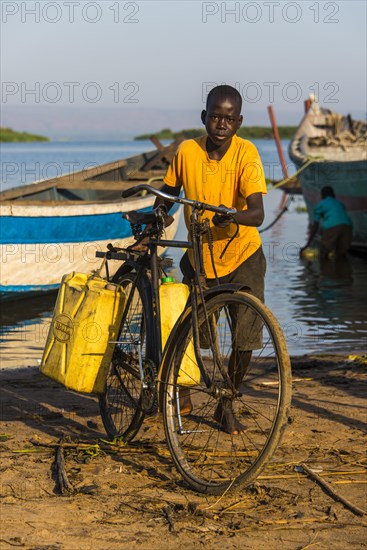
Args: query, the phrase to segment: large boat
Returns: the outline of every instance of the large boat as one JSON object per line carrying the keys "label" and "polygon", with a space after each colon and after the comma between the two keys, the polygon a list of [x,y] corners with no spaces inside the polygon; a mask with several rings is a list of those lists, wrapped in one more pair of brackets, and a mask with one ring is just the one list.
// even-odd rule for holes
{"label": "large boat", "polygon": [[[95,258],[95,252],[105,250],[108,242],[121,247],[133,242],[130,225],[121,215],[132,210],[144,210],[152,207],[155,197],[151,194],[143,193],[130,199],[121,199],[121,190],[142,183],[149,183],[158,188],[163,185],[163,177],[177,147],[178,141],[165,147],[154,139],[157,149],[140,155],[20,187],[15,187],[0,193],[0,264],[1,268],[0,295],[2,299],[31,295],[50,290],[57,289],[64,274],[74,271],[87,273],[96,269],[102,260]],[[174,223],[166,229],[167,238],[172,238],[177,230],[180,211],[177,206],[173,210]],[[118,266],[116,262],[111,262],[111,275]]]}
{"label": "large boat", "polygon": [[299,169],[309,161],[304,170],[298,174],[311,223],[313,219],[313,208],[321,200],[320,191],[323,186],[332,186],[338,199],[343,202],[353,223],[353,248],[366,251],[367,247],[367,127],[366,122],[353,120],[350,115],[344,116],[327,109],[321,108],[316,100],[311,99],[308,109],[289,145],[289,156]]}

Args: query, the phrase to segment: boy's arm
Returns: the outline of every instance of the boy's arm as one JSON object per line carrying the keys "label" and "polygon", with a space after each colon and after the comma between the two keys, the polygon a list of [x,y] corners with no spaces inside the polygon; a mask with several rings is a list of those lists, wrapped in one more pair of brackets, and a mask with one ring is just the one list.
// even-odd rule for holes
{"label": "boy's arm", "polygon": [[[181,186],[170,186],[166,184],[164,184],[162,188],[159,190],[170,195],[177,197],[179,196],[181,190]],[[155,208],[159,205],[163,204],[167,207],[167,212],[170,210],[174,203],[163,199],[159,197],[157,197],[154,204],[154,208]]]}
{"label": "boy's arm", "polygon": [[[247,198],[247,209],[238,211],[233,216],[239,225],[258,227],[263,223],[264,217],[263,197],[261,192],[251,194]],[[233,218],[216,214],[212,217],[213,224],[219,227],[225,227],[231,223],[233,223]]]}

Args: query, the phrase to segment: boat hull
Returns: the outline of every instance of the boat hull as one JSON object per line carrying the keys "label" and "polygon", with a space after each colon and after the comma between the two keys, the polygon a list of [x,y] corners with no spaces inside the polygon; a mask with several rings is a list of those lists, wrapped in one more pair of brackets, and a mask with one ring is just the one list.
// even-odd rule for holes
{"label": "boat hull", "polygon": [[[95,252],[105,250],[108,243],[122,248],[134,242],[130,225],[121,215],[132,210],[144,211],[153,207],[155,196],[145,191],[128,199],[121,199],[121,191],[146,182],[159,190],[162,185],[163,178],[177,148],[178,140],[165,147],[155,139],[154,143],[158,149],[132,157],[90,168],[23,186],[19,186],[0,192],[1,239],[0,244],[0,262],[1,270],[0,299],[38,294],[58,288],[63,275],[74,271],[88,273],[98,268],[101,262],[95,256]],[[165,232],[171,240],[176,232],[180,211],[176,204],[172,210],[175,222]],[[112,276],[119,266],[119,262],[111,262],[110,272]]]}
{"label": "boat hull", "polygon": [[[302,168],[297,177],[301,185],[310,220],[312,223],[314,207],[321,199],[321,189],[325,186],[331,186],[334,190],[336,197],[344,204],[353,224],[353,235],[352,248],[367,251],[367,156],[366,143],[367,129],[365,121],[353,121],[349,115],[346,117],[320,107],[314,97],[310,107],[306,113],[289,145],[289,156],[298,169]],[[310,161],[306,167],[301,168]]]}
{"label": "boat hull", "polygon": [[353,223],[353,241],[352,246],[358,248],[367,248],[367,202],[366,187],[367,162],[363,160],[348,163],[328,162],[317,162],[310,165],[302,172],[297,176],[301,183],[304,198],[311,223],[313,220],[313,210],[315,206],[321,199],[321,188],[325,186],[332,186],[335,192],[336,197],[344,204],[348,213]]}
{"label": "boat hull", "polygon": [[[0,246],[1,277],[0,294],[1,300],[21,298],[57,289],[64,274],[74,272],[90,273],[98,268],[102,261],[95,256],[97,251],[105,251],[109,243],[119,247],[124,247],[134,242],[129,223],[121,217],[122,213],[131,210],[149,210],[153,205],[155,197],[149,196],[141,199],[103,205],[97,204],[80,205],[74,213],[73,206],[42,207],[1,205],[2,232],[6,237]],[[176,233],[180,214],[180,210],[177,205],[173,209],[174,222],[166,230],[167,238],[172,239]],[[116,272],[121,263],[110,261],[110,276]]]}

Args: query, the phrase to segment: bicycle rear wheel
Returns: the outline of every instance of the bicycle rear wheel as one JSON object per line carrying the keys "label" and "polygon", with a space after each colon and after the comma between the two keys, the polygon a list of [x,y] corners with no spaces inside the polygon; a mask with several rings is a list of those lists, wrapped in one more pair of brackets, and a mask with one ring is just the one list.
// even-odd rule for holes
{"label": "bicycle rear wheel", "polygon": [[[276,449],[287,421],[291,399],[291,367],[286,343],[279,324],[268,308],[256,298],[244,292],[219,294],[207,300],[206,307],[210,322],[210,329],[206,323],[202,305],[198,313],[201,353],[209,387],[204,383],[203,375],[193,375],[194,369],[186,367],[193,359],[192,343],[193,337],[192,317],[188,316],[172,338],[172,348],[166,356],[162,371],[164,424],[169,448],[178,471],[193,489],[203,493],[218,494],[230,488],[251,483],[259,474]],[[183,378],[190,389],[192,410],[187,416],[181,415],[179,395]],[[183,374],[185,367],[192,379],[190,386]],[[246,329],[244,330],[239,318],[246,319]],[[242,425],[237,436],[230,432]],[[241,350],[252,350],[244,354]]]}
{"label": "bicycle rear wheel", "polygon": [[134,292],[128,311],[120,329],[118,339],[111,362],[107,377],[105,392],[99,396],[99,402],[100,412],[105,429],[110,438],[120,437],[125,442],[131,441],[137,433],[144,419],[145,414],[142,405],[142,383],[139,366],[140,359],[145,364],[147,358],[151,357],[152,349],[152,343],[146,336],[152,333],[149,293],[149,282],[143,277],[135,287],[134,283],[136,278],[136,273],[126,273],[115,277],[114,281],[123,287],[128,299],[131,292]]}

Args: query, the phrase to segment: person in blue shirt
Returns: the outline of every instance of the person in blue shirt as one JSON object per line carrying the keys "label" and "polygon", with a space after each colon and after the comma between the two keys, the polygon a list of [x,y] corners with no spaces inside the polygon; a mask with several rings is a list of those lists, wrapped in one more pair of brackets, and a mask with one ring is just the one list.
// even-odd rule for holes
{"label": "person in blue shirt", "polygon": [[321,237],[319,245],[320,253],[320,258],[327,258],[332,251],[335,255],[336,259],[345,255],[351,245],[352,239],[352,222],[346,211],[344,204],[335,198],[334,189],[330,186],[326,186],[321,189],[321,201],[314,207],[314,221],[310,231],[310,236],[305,246],[300,251],[300,255],[311,244],[319,229],[321,229]]}

